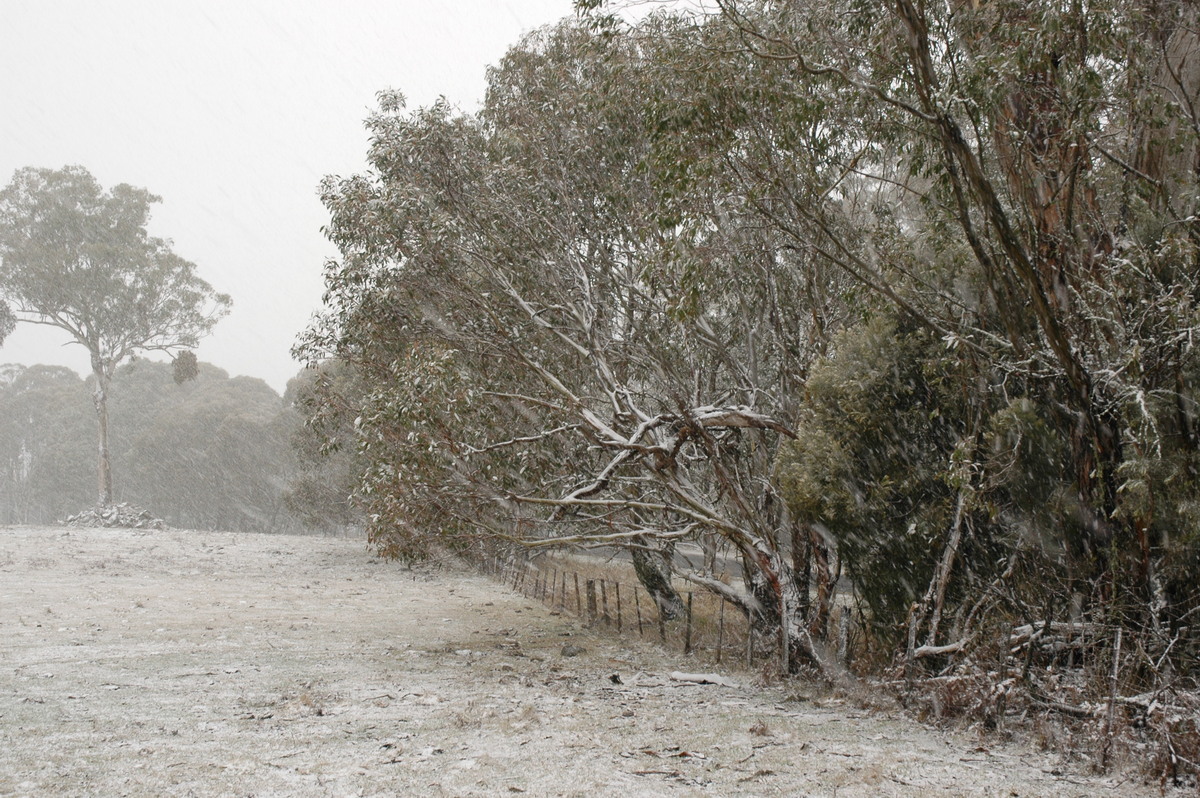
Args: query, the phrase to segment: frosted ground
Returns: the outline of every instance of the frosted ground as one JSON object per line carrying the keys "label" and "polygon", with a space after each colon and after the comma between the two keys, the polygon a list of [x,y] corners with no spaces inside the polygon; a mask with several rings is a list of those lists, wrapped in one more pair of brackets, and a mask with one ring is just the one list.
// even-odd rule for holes
{"label": "frosted ground", "polygon": [[[868,711],[801,685],[754,688],[744,674],[726,673],[744,687],[698,686],[670,679],[672,671],[711,670],[681,656],[592,634],[571,617],[556,614],[484,579],[449,567],[408,570],[373,558],[359,541],[213,533],[6,527],[0,535],[0,796],[383,796],[387,795],[676,796],[1077,796],[1158,794],[1130,777],[1081,774],[1049,753],[929,729],[882,710]],[[564,657],[567,644],[585,651]]]}

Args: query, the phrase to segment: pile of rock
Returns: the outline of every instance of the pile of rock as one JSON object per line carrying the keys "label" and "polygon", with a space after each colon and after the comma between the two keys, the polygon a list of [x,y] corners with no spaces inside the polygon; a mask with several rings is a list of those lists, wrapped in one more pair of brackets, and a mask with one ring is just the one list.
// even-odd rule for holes
{"label": "pile of rock", "polygon": [[161,519],[153,517],[148,511],[126,503],[96,507],[68,517],[62,524],[73,527],[92,527],[149,529],[162,530],[166,528],[165,522]]}

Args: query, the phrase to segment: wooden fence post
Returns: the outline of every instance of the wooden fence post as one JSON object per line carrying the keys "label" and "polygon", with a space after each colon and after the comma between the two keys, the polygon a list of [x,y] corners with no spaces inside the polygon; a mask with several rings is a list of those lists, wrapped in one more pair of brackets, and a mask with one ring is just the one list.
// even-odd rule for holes
{"label": "wooden fence post", "polygon": [[691,654],[692,644],[693,612],[693,593],[689,591],[687,595],[686,616],[684,650],[685,656]]}
{"label": "wooden fence post", "polygon": [[619,635],[622,631],[622,608],[620,588],[620,582],[615,583],[617,616],[616,621],[617,631]]}
{"label": "wooden fence post", "polygon": [[639,637],[643,636],[643,621],[640,606],[640,602],[639,593],[637,588],[635,585],[634,591],[636,616],[638,628]]}
{"label": "wooden fence post", "polygon": [[587,578],[586,583],[588,618],[588,624],[594,624],[597,614],[597,608],[595,584],[595,580]]}
{"label": "wooden fence post", "polygon": [[582,617],[583,612],[578,574],[576,571],[574,574],[574,582],[576,601],[576,614],[581,617]]}
{"label": "wooden fence post", "polygon": [[723,641],[724,625],[725,603],[725,599],[722,595],[720,599],[718,626],[718,637],[716,653],[716,664],[721,665]]}
{"label": "wooden fence post", "polygon": [[838,632],[838,661],[844,665],[849,665],[849,644],[850,620],[848,608],[843,607],[839,613]]}
{"label": "wooden fence post", "polygon": [[600,586],[601,606],[602,610],[601,615],[602,623],[607,626],[610,622],[610,618],[608,608],[606,585],[606,580],[602,579],[600,581]]}

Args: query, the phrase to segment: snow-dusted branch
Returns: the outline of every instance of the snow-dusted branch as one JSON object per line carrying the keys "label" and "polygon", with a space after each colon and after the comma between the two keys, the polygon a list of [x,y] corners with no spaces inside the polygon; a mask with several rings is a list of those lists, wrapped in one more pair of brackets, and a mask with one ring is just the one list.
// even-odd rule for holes
{"label": "snow-dusted branch", "polygon": [[522,444],[538,443],[561,433],[577,429],[579,424],[567,424],[534,435],[519,437],[481,447],[466,446],[466,450],[472,454],[481,454]]}

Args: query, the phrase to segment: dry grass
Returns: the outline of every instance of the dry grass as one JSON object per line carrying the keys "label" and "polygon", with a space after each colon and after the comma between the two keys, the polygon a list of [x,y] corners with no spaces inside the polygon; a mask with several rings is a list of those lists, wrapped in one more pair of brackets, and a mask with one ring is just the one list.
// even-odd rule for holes
{"label": "dry grass", "polygon": [[[673,620],[660,619],[658,608],[638,582],[631,562],[558,553],[540,555],[522,568],[501,568],[495,575],[531,600],[538,600],[556,612],[580,617],[589,628],[657,645],[674,655],[685,654],[699,663],[749,675],[756,684],[776,684],[780,677],[777,642],[754,635],[752,647],[747,645],[751,631],[745,614],[717,595],[677,578],[674,584],[691,613]],[[955,726],[966,725],[986,734],[1008,736],[1022,726],[1042,749],[1079,762],[1090,762],[1102,772],[1101,761],[1120,768],[1135,767],[1165,784],[1191,784],[1200,752],[1200,721],[1187,716],[1169,721],[1161,715],[1149,723],[1118,713],[1107,743],[1097,737],[1097,726],[1057,716],[1050,717],[1018,689],[1015,695],[999,683],[997,673],[980,672],[924,681],[901,697],[858,683],[862,695],[847,697],[860,709],[897,711],[898,699],[923,722]],[[841,614],[851,612],[850,606],[835,606],[832,627],[844,636],[838,647],[859,658],[858,667],[878,671],[885,669],[881,663],[873,662],[861,628],[852,623],[839,623]],[[1058,699],[1074,704],[1082,699],[1060,689]],[[592,583],[594,610],[589,600],[588,583]]]}

